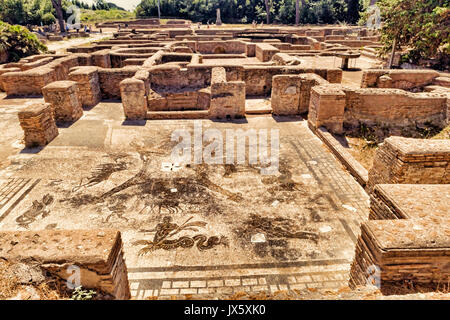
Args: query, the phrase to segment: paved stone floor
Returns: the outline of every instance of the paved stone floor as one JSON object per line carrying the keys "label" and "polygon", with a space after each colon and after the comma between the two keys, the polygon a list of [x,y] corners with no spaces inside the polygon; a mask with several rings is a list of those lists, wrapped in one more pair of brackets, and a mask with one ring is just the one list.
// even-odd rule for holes
{"label": "paved stone floor", "polygon": [[[23,134],[17,120],[17,111],[38,99],[6,99],[0,97],[0,131],[5,133],[0,140],[0,230],[15,230],[117,228],[122,231],[132,293],[137,299],[152,296],[166,297],[181,294],[231,293],[244,290],[250,291],[340,287],[346,284],[360,223],[368,217],[368,198],[364,191],[310,130],[302,118],[275,118],[267,116],[256,116],[233,122],[204,120],[196,122],[205,130],[213,128],[225,133],[227,129],[279,129],[280,157],[279,172],[275,175],[262,175],[259,165],[209,165],[203,164],[179,165],[172,162],[170,155],[177,142],[170,141],[173,130],[184,128],[193,133],[195,121],[187,120],[152,121],[131,123],[124,121],[120,102],[104,102],[85,112],[83,119],[60,128],[60,135],[43,149],[25,149],[21,141]],[[193,154],[199,148],[192,147]]]}

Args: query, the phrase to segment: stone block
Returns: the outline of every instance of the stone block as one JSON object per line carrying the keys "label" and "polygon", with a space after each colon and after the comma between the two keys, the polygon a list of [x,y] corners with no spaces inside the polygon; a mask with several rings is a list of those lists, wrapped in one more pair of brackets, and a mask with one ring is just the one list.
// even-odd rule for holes
{"label": "stone block", "polygon": [[131,298],[127,273],[127,269],[123,255],[123,245],[120,232],[116,230],[104,229],[95,229],[91,230],[52,230],[30,231],[14,231],[0,232],[0,258],[12,263],[31,263],[36,264],[43,270],[64,281],[72,280],[75,286],[75,280],[79,280],[79,285],[86,289],[99,290],[110,295],[116,299],[127,299]]}
{"label": "stone block", "polygon": [[44,146],[51,142],[58,134],[58,129],[56,126],[54,118],[54,113],[51,105],[47,103],[42,103],[40,104],[36,104],[26,108],[25,110],[20,111],[18,115],[20,124],[24,132],[25,137],[24,138],[26,147]]}
{"label": "stone block", "polygon": [[296,75],[277,75],[273,77],[272,83],[272,87],[271,104],[274,115],[295,115],[300,113],[299,107],[300,103],[300,95],[301,79]]}
{"label": "stone block", "polygon": [[78,120],[83,114],[82,104],[80,98],[79,100],[80,95],[77,82],[71,81],[56,81],[46,86],[42,89],[45,101],[53,106],[55,121],[72,122]]}
{"label": "stone block", "polygon": [[133,120],[145,119],[148,110],[146,93],[145,84],[143,80],[132,78],[123,80],[120,84],[120,88],[122,101],[124,112],[126,119]]}
{"label": "stone block", "polygon": [[341,87],[337,85],[322,85],[320,86],[316,86],[312,88],[309,109],[308,121],[313,128],[318,128],[323,126],[331,132],[334,133],[343,133],[343,127],[344,113],[346,102],[346,96]]}
{"label": "stone block", "polygon": [[280,50],[273,46],[269,44],[265,43],[259,43],[257,44],[256,45],[255,54],[258,59],[263,62],[267,62],[271,60],[274,55],[280,52]]}
{"label": "stone block", "polygon": [[79,90],[79,96],[83,107],[92,107],[98,104],[101,99],[101,95],[99,82],[98,69],[97,67],[88,66],[86,67],[79,67],[74,70],[70,72],[68,76],[69,80],[77,82]]}
{"label": "stone block", "polygon": [[210,113],[210,118],[224,118],[228,117],[233,118],[245,117],[245,101],[246,95],[245,86],[245,82],[241,81],[233,81],[227,82],[225,70],[224,68],[214,68],[212,72],[211,94]]}

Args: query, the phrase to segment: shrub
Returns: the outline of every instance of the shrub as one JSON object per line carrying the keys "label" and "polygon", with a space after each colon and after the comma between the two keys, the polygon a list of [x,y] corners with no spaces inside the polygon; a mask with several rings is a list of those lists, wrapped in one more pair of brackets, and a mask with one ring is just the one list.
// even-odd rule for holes
{"label": "shrub", "polygon": [[24,57],[41,53],[46,52],[48,50],[46,46],[40,42],[36,35],[32,33],[24,27],[17,25],[11,25],[0,21],[0,50],[6,51],[8,55],[8,61],[13,62],[17,61]]}
{"label": "shrub", "polygon": [[42,16],[42,23],[45,25],[50,25],[56,22],[56,20],[55,16],[51,13],[47,13]]}

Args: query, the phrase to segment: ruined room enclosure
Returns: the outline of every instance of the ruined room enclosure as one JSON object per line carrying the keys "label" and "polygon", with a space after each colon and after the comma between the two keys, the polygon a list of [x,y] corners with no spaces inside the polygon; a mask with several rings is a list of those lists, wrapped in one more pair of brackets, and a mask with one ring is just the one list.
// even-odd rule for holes
{"label": "ruined room enclosure", "polygon": [[[368,68],[379,65],[372,52],[378,45],[378,36],[360,28],[238,29],[189,29],[177,25],[172,29],[145,28],[118,32],[114,38],[83,47],[69,48],[67,54],[34,56],[0,67],[0,89],[7,91],[0,101],[0,127],[6,134],[0,142],[0,230],[38,231],[50,239],[63,230],[92,230],[93,242],[106,235],[97,229],[119,230],[122,235],[104,246],[115,253],[114,263],[123,270],[122,253],[116,248],[122,245],[128,279],[112,276],[113,297],[128,297],[127,280],[133,297],[140,298],[203,294],[215,295],[280,290],[335,289],[363,284],[367,260],[384,266],[392,261],[365,256],[369,237],[384,240],[373,251],[391,248],[376,220],[367,225],[368,220],[386,219],[390,234],[396,234],[394,218],[401,217],[405,229],[418,218],[414,213],[401,215],[403,204],[386,200],[408,194],[409,190],[375,186],[379,184],[436,183],[443,189],[419,189],[428,195],[448,192],[450,161],[448,143],[439,141],[426,150],[428,157],[408,171],[409,154],[423,154],[420,143],[409,142],[406,153],[402,141],[388,142],[376,165],[365,170],[340,148],[345,148],[333,135],[344,135],[361,128],[387,127],[387,137],[410,126],[429,123],[443,128],[448,122],[448,77],[429,71],[388,71]],[[228,129],[241,130],[238,136],[255,129],[279,130],[280,144],[279,171],[276,175],[261,175],[262,164],[199,164],[173,163],[170,153],[177,143],[170,139],[174,130],[185,129],[194,136],[194,124],[205,130],[216,129],[225,137]],[[444,268],[448,243],[445,237],[439,237],[436,244],[443,248],[436,262],[427,260],[428,242],[418,242],[422,250],[414,257],[432,265],[434,274],[449,277]],[[339,56],[356,52],[360,56],[356,61],[357,70],[341,70]],[[447,217],[443,213],[420,227],[428,231],[441,221],[444,228],[436,228],[438,234],[447,232]],[[426,276],[429,269],[413,270],[426,283],[438,280]],[[387,273],[386,282],[402,280],[395,269]],[[391,170],[396,163],[401,163],[411,175],[403,178],[404,170]],[[257,143],[249,139],[247,147],[256,147]],[[425,181],[426,172],[432,172],[430,181]],[[192,155],[200,147],[192,144]],[[99,280],[102,288],[112,286]],[[402,232],[397,235],[401,249]]]}

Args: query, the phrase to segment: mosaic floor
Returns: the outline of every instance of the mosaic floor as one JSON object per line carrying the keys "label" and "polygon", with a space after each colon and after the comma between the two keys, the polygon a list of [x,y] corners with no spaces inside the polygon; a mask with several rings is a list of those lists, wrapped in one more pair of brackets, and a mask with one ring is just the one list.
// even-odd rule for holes
{"label": "mosaic floor", "polygon": [[251,117],[237,122],[200,121],[204,130],[213,128],[225,133],[227,129],[278,129],[280,140],[279,174],[263,175],[258,165],[195,164],[181,165],[172,162],[170,155],[176,143],[170,140],[173,130],[184,128],[193,132],[194,120],[149,121],[141,123],[124,123],[120,103],[102,103],[86,112],[82,119],[71,125],[60,128],[60,135],[44,149],[24,149],[21,144],[22,132],[13,118],[22,105],[19,100],[2,99],[0,103],[0,119],[9,124],[8,136],[1,141],[3,169],[0,173],[0,230],[15,230],[116,228],[121,230],[132,292],[137,298],[203,293],[271,290],[338,287],[346,283],[360,223],[368,217],[368,198],[364,191],[308,128],[306,122],[300,118]]}

